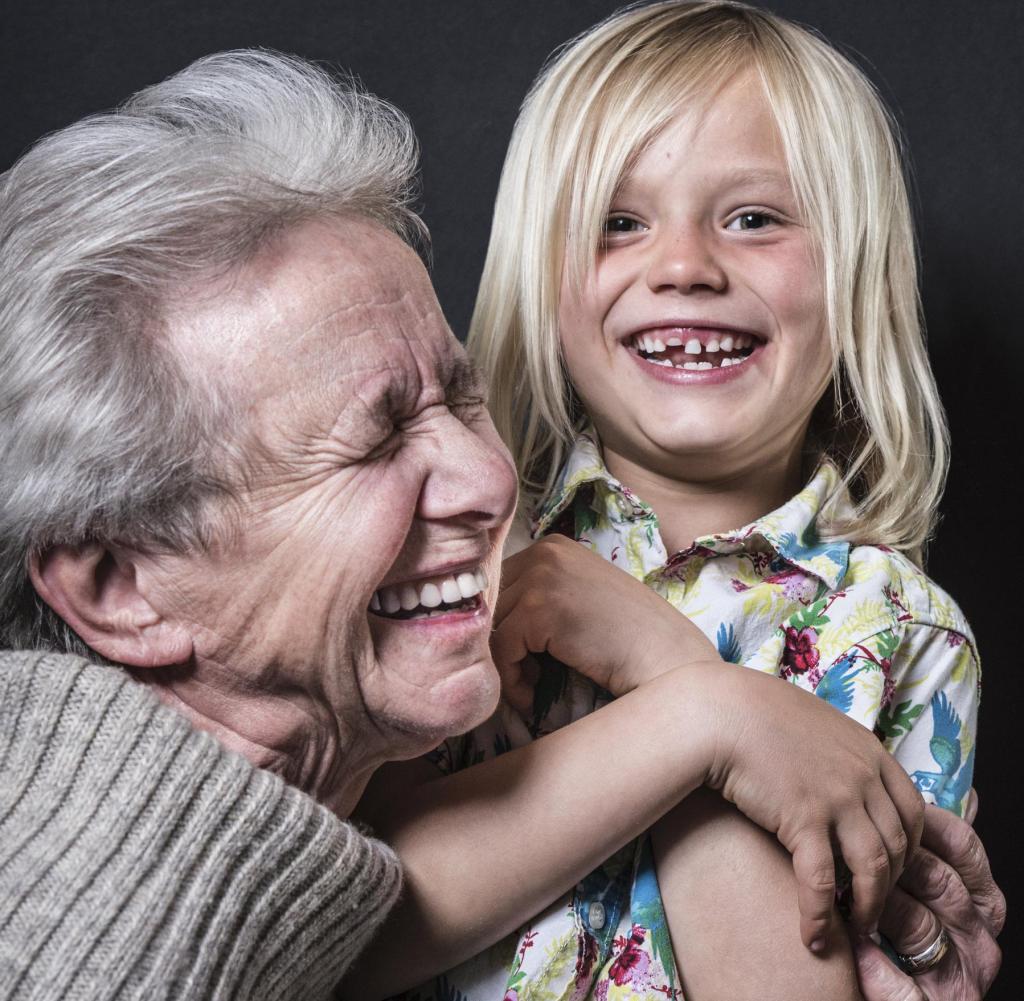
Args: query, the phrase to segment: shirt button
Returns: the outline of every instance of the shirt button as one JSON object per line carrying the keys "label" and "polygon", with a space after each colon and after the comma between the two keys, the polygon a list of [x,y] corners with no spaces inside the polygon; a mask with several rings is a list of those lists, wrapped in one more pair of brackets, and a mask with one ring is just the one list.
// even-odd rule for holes
{"label": "shirt button", "polygon": [[605,926],[606,918],[606,910],[604,905],[600,901],[595,901],[589,904],[588,913],[588,922],[592,929],[599,931]]}

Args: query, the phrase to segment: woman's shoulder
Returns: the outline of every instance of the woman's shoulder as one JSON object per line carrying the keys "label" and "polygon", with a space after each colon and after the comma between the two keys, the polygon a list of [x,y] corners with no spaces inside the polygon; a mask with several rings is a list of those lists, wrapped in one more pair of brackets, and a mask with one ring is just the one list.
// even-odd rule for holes
{"label": "woman's shoulder", "polygon": [[[85,986],[95,971],[87,953],[93,928],[102,937],[100,953],[117,957],[118,969],[148,970],[133,998],[150,995],[158,983],[196,984],[194,996],[210,996],[216,981],[248,999],[268,996],[256,979],[265,970],[267,984],[295,983],[291,996],[324,997],[398,896],[401,875],[394,853],[278,777],[255,766],[191,724],[121,669],[92,663],[77,656],[39,651],[1,651],[0,656],[0,839],[13,863],[0,872],[0,913],[21,913],[17,961],[0,972],[0,997],[11,979],[34,977],[55,987],[45,997],[94,996]],[[223,923],[192,920],[194,915],[223,913],[232,933],[225,938]],[[266,955],[266,941],[290,942],[271,962]],[[304,991],[315,980],[324,990]]]}

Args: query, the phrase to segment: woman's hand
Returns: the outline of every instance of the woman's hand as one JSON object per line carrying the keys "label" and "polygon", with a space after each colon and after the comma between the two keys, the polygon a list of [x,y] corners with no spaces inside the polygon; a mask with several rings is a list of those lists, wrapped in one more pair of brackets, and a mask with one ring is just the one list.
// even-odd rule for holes
{"label": "woman's hand", "polygon": [[548,536],[502,562],[502,585],[494,616],[492,654],[502,678],[504,698],[518,711],[529,711],[538,668],[528,655],[546,652],[617,696],[683,663],[718,656],[713,646],[695,625],[654,591],[580,544],[561,536]]}
{"label": "woman's hand", "polygon": [[865,1001],[974,1001],[985,996],[1001,965],[1001,952],[995,940],[1003,928],[1006,912],[1005,898],[993,879],[984,847],[971,826],[977,809],[977,798],[972,789],[966,820],[933,806],[926,807],[922,846],[913,856],[881,916],[880,929],[899,952],[908,955],[920,953],[935,941],[943,927],[951,942],[945,957],[931,970],[912,978],[894,966],[879,948],[869,941],[854,942],[854,950]]}
{"label": "woman's hand", "polygon": [[852,920],[861,933],[874,932],[888,894],[920,840],[923,823],[923,800],[906,774],[870,731],[813,695],[770,675],[722,664],[710,688],[708,701],[719,748],[707,782],[753,821],[776,835],[792,856],[798,888],[802,940],[814,951],[823,951],[836,887],[834,851],[840,854],[853,875]]}

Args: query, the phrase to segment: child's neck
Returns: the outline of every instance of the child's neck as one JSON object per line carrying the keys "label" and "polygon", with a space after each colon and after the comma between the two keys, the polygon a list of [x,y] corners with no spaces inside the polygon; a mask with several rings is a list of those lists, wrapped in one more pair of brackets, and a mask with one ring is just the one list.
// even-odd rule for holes
{"label": "child's neck", "polygon": [[662,539],[668,553],[672,554],[688,548],[701,536],[726,532],[748,524],[785,503],[803,486],[802,456],[799,450],[766,459],[754,468],[700,479],[685,479],[651,470],[626,457],[606,451],[603,458],[611,474],[653,509],[658,518]]}

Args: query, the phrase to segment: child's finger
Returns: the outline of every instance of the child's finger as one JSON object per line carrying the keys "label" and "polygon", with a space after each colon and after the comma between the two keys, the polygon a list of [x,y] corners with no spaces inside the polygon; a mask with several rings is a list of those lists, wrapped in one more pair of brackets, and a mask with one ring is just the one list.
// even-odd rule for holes
{"label": "child's finger", "polygon": [[491,634],[490,645],[492,657],[499,672],[504,677],[514,666],[518,664],[531,652],[526,633],[530,618],[522,616],[521,610],[512,605],[501,621],[495,624]]}
{"label": "child's finger", "polygon": [[824,952],[828,944],[828,934],[835,897],[835,864],[827,829],[821,828],[815,832],[804,835],[793,849],[793,863],[797,884],[797,894],[800,913],[800,932],[803,943],[814,952]]}
{"label": "child's finger", "polygon": [[532,712],[538,669],[532,658],[526,657],[520,662],[504,665],[500,670],[502,698],[521,716],[526,717]]}
{"label": "child's finger", "polygon": [[906,863],[909,851],[909,839],[904,827],[903,821],[892,800],[882,787],[868,795],[866,802],[869,815],[881,837],[889,858],[889,891],[893,888]]}
{"label": "child's finger", "polygon": [[908,840],[908,854],[920,845],[924,826],[924,802],[922,796],[901,766],[889,755],[883,756],[881,774],[887,792],[900,816],[903,828]]}
{"label": "child's finger", "polygon": [[844,817],[837,824],[836,835],[843,858],[852,873],[853,899],[851,914],[855,927],[864,934],[874,932],[890,885],[890,861],[888,852],[879,832],[865,811],[852,816]]}

